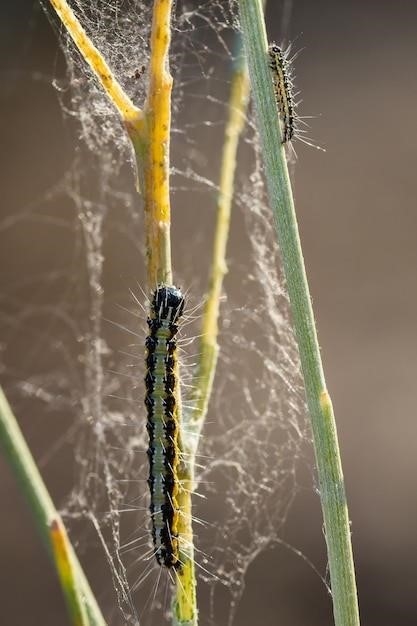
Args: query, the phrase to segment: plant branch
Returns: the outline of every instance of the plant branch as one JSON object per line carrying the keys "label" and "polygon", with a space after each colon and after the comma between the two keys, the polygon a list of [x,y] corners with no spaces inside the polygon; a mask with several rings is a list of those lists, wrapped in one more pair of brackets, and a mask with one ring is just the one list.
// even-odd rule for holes
{"label": "plant branch", "polygon": [[154,0],[151,40],[150,79],[144,111],[146,131],[144,143],[134,144],[137,158],[138,169],[142,174],[144,193],[145,225],[148,281],[150,288],[154,289],[156,284],[172,284],[170,229],[170,153],[171,107],[172,78],[169,71],[169,49],[171,37],[171,22],[172,0]]}
{"label": "plant branch", "polygon": [[65,0],[50,0],[51,3],[65,28],[79,50],[82,56],[93,72],[99,81],[104,90],[118,111],[121,117],[126,124],[135,124],[142,118],[142,111],[134,105],[114,76],[110,68],[102,55],[93,44],[71,8]]}
{"label": "plant branch", "polygon": [[267,53],[267,39],[262,9],[261,0],[239,0],[241,22],[251,81],[264,160],[270,204],[273,212],[292,312],[294,328],[298,344],[307,400],[311,421],[318,474],[331,581],[335,626],[359,626],[359,615],[348,511],[335,421],[331,401],[326,386],[300,241],[292,193],[275,100]]}
{"label": "plant branch", "polygon": [[[51,542],[51,530],[60,518],[59,514],[56,510],[14,416],[3,392],[0,387],[0,442],[7,460],[15,475],[26,498],[37,524],[39,531],[52,560],[61,576],[62,570],[62,561],[59,560]],[[75,585],[71,578],[66,578],[64,585],[61,578],[64,593],[68,599],[68,593],[81,594],[75,599],[78,607],[85,607],[87,612],[89,626],[105,626],[105,621],[98,606],[81,566],[71,545],[68,543],[64,546],[67,558],[71,564],[71,571],[75,574],[77,581]],[[73,589],[69,591],[68,585],[72,585]]]}
{"label": "plant branch", "polygon": [[249,95],[249,78],[245,60],[242,53],[242,43],[239,36],[239,51],[233,67],[228,107],[228,118],[226,123],[220,170],[219,192],[217,198],[217,214],[214,241],[208,290],[203,315],[201,337],[199,351],[200,356],[196,376],[197,383],[192,402],[193,407],[190,426],[199,433],[202,427],[207,412],[209,399],[211,394],[218,356],[219,348],[217,341],[218,335],[218,322],[222,289],[224,276],[227,272],[226,252],[229,233],[239,140],[245,124],[248,99]]}

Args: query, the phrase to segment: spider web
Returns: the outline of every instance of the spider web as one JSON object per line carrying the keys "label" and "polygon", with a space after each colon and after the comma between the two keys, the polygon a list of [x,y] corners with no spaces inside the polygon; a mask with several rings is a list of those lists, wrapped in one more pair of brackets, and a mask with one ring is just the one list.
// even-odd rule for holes
{"label": "spider web", "polygon": [[[62,261],[37,277],[27,276],[3,295],[2,336],[6,338],[1,356],[11,389],[28,407],[35,403],[41,414],[72,416],[46,453],[45,462],[60,456],[65,447],[76,478],[61,510],[72,534],[85,546],[97,545],[109,564],[119,609],[111,599],[105,607],[108,623],[156,623],[169,608],[167,579],[152,559],[148,508],[143,348],[146,331],[146,304],[144,264],[142,207],[134,188],[134,157],[121,122],[50,9],[46,10],[59,35],[66,62],[66,75],[53,81],[74,143],[73,162],[61,181],[31,205],[0,223],[0,237],[13,228],[51,229],[50,238],[61,228],[68,246]],[[219,363],[209,413],[199,449],[198,492],[194,505],[196,541],[201,593],[210,593],[210,609],[200,613],[202,622],[226,623],[233,618],[248,568],[257,555],[280,538],[280,532],[297,489],[297,464],[308,435],[297,349],[289,320],[289,307],[265,191],[257,134],[250,116],[240,149],[225,295],[222,303]],[[189,309],[198,311],[182,329],[184,381],[192,385],[199,330],[198,309],[203,301],[210,258],[216,194],[220,154],[227,111],[228,85],[238,24],[236,5],[220,2],[177,2],[170,64],[174,80],[172,154],[173,246],[176,283],[188,289]],[[71,3],[81,22],[133,101],[142,105],[145,96],[152,2],[112,0]],[[24,366],[13,364],[12,354],[20,340],[30,346]],[[39,288],[29,304],[25,288],[37,281]],[[216,599],[226,588],[227,601]]]}

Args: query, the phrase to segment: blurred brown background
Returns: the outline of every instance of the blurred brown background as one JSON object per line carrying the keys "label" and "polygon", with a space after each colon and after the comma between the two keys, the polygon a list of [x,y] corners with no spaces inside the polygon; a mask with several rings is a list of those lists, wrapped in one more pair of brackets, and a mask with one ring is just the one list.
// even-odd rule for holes
{"label": "blurred brown background", "polygon": [[[324,154],[299,146],[295,180],[296,204],[327,379],[336,412],[350,508],[362,620],[365,625],[417,624],[416,574],[417,542],[417,507],[416,486],[417,465],[416,384],[417,252],[416,174],[416,2],[295,1],[289,34],[304,51],[297,62],[297,78],[308,113],[321,115],[312,121],[312,137],[328,151]],[[5,219],[21,211],[58,181],[73,159],[74,138],[63,118],[50,78],[64,74],[55,36],[36,2],[18,0],[2,4],[0,11],[1,153],[0,286],[5,318],[17,310],[11,285],[28,283],[15,298],[48,302],[35,277],[48,270],[58,271],[70,262],[72,252],[66,237],[49,232],[44,219],[4,229]],[[57,582],[8,467],[1,459],[0,497],[3,504],[0,539],[0,624],[27,626],[67,624],[67,617]],[[249,569],[246,590],[236,616],[236,626],[253,624],[261,614],[263,625],[305,626],[331,625],[331,606],[320,579],[294,554],[282,547],[263,555]],[[285,539],[303,552],[324,574],[325,560],[319,500],[312,487],[299,493],[285,526]],[[35,323],[29,331],[22,320],[15,328],[9,323],[3,324],[1,377],[6,390],[31,370],[34,342],[39,330]],[[29,414],[32,403],[12,394],[11,399],[36,459],[41,459],[60,436],[66,416]],[[73,480],[70,450],[63,450],[59,475],[45,465],[44,476],[56,501],[61,503]],[[281,3],[269,2],[268,19],[270,39],[279,39]],[[99,591],[106,569],[90,563],[88,567]],[[113,280],[134,271],[119,259]],[[212,155],[208,177],[216,177],[216,155]],[[111,607],[112,597],[99,599]]]}

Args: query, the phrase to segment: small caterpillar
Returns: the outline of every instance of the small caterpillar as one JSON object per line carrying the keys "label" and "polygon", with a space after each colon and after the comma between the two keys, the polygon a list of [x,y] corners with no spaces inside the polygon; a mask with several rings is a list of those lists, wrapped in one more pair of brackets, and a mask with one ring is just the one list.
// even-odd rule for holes
{"label": "small caterpillar", "polygon": [[268,48],[268,52],[270,60],[270,67],[273,73],[273,81],[277,105],[283,125],[283,144],[291,141],[295,133],[296,115],[295,109],[296,105],[294,99],[292,78],[291,77],[291,67],[286,55],[277,44],[271,43]]}
{"label": "small caterpillar", "polygon": [[150,316],[147,321],[149,328],[149,334],[146,339],[146,369],[145,384],[146,388],[145,403],[147,410],[147,429],[149,437],[148,457],[149,461],[149,477],[148,482],[151,498],[150,506],[152,525],[152,536],[157,562],[165,567],[178,569],[181,565],[179,553],[178,522],[179,512],[177,500],[178,492],[178,480],[177,471],[179,460],[178,437],[178,423],[176,410],[177,364],[177,354],[176,335],[178,331],[177,323],[184,310],[184,297],[180,290],[173,286],[158,285],[153,295]]}

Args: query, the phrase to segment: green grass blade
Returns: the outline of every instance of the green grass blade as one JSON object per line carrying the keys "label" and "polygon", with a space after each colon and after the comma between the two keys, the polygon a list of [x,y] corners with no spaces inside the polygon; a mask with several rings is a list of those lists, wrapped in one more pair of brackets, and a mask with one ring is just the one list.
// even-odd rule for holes
{"label": "green grass blade", "polygon": [[286,158],[281,136],[267,52],[268,47],[261,0],[239,0],[240,16],[262,149],[270,204],[273,212],[292,312],[294,328],[298,345],[314,441],[331,581],[335,626],[359,626],[359,615],[348,511],[335,421],[331,401],[326,387],[307,279],[304,264]]}

